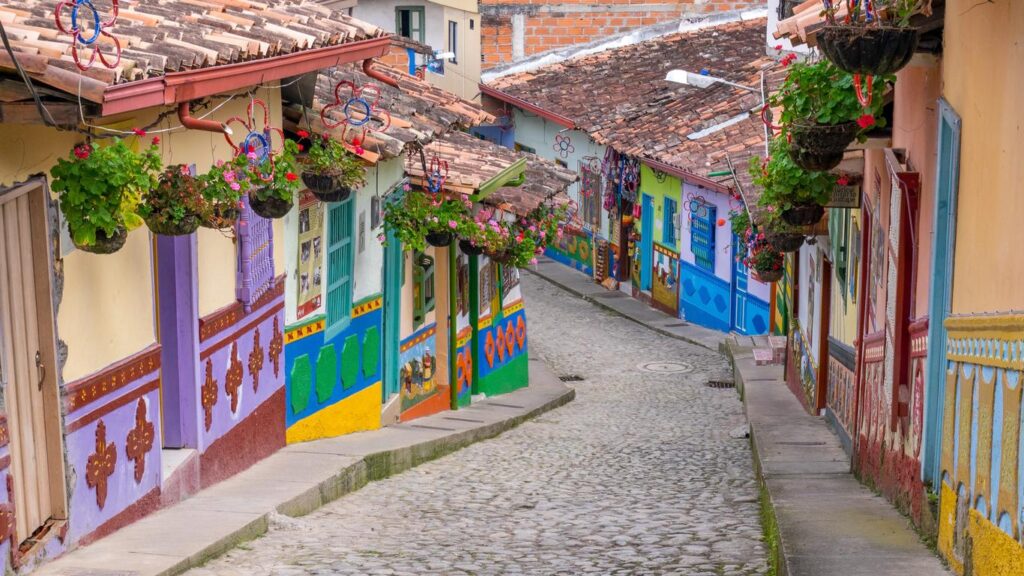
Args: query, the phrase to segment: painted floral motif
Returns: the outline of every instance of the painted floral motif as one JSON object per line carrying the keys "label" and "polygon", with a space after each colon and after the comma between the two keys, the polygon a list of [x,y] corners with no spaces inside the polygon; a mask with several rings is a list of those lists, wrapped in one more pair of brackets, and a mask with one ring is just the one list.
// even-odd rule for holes
{"label": "painted floral motif", "polygon": [[[271,181],[274,177],[274,156],[284,148],[285,137],[282,129],[271,126],[269,108],[263,100],[256,98],[250,101],[247,108],[247,114],[245,118],[236,116],[229,119],[224,124],[228,126],[237,125],[230,133],[225,133],[225,138],[234,151],[236,155],[246,154],[252,166],[260,166],[260,178],[264,181]],[[241,134],[245,136],[241,142],[236,142],[232,134]],[[280,140],[280,146],[274,147],[274,138],[275,134]],[[262,108],[262,118],[258,117],[256,113],[256,107]]]}
{"label": "painted floral motif", "polygon": [[213,408],[218,401],[217,381],[213,376],[213,367],[211,359],[207,359],[205,370],[205,380],[201,388],[201,403],[204,410],[204,420],[205,430],[210,431],[212,424]]}
{"label": "painted floral motif", "polygon": [[554,151],[558,153],[563,159],[566,158],[576,150],[571,142],[571,137],[567,135],[562,135],[560,134],[555,136],[555,142],[552,147]]}
{"label": "painted floral motif", "polygon": [[240,388],[244,377],[244,371],[242,363],[238,356],[238,351],[237,342],[232,344],[231,359],[225,380],[225,392],[230,397],[231,413],[237,412]]}
{"label": "painted floral motif", "polygon": [[258,390],[260,373],[264,365],[264,358],[265,352],[260,343],[260,332],[257,327],[254,336],[253,348],[249,356],[248,363],[249,372],[252,378],[253,388],[254,392]]}
{"label": "painted floral motif", "polygon": [[128,432],[125,451],[128,459],[134,461],[134,476],[136,483],[141,483],[145,469],[145,457],[153,446],[155,434],[153,423],[146,420],[146,405],[144,400],[140,398],[137,405],[135,420],[135,427]]}
{"label": "painted floral motif", "polygon": [[[117,68],[121,60],[121,46],[118,39],[107,30],[115,26],[119,13],[119,0],[112,0],[111,15],[108,20],[102,22],[102,17],[92,0],[63,0],[56,5],[54,16],[57,29],[62,33],[72,36],[72,57],[79,70],[88,71],[98,58],[103,66],[109,69]],[[108,60],[107,55],[101,47],[113,45],[112,59]],[[89,59],[83,61],[80,55],[80,50],[91,49]],[[69,17],[65,22],[64,13],[65,7],[70,9]]]}
{"label": "painted floral motif", "polygon": [[88,487],[95,489],[97,506],[101,509],[104,507],[107,495],[108,481],[115,469],[117,457],[116,447],[113,442],[107,443],[106,438],[106,426],[102,419],[98,423],[96,431],[95,453],[88,457],[86,468],[86,482]]}
{"label": "painted floral motif", "polygon": [[283,348],[283,334],[280,328],[278,318],[275,316],[273,323],[273,336],[270,342],[269,353],[270,358],[273,368],[275,377],[278,377],[280,373],[281,355]]}

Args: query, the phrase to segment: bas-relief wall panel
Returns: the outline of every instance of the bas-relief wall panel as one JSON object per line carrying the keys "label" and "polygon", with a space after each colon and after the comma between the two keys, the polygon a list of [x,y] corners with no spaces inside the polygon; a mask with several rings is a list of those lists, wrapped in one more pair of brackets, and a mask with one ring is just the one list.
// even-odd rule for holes
{"label": "bas-relief wall panel", "polygon": [[942,480],[940,502],[938,550],[957,573],[983,576],[1015,574],[1024,561],[1024,417],[1021,392],[1024,379],[1024,316],[1019,315],[955,316],[946,321],[947,332],[945,389],[942,437]]}
{"label": "bas-relief wall panel", "polygon": [[1005,250],[994,248],[1005,245],[1008,231],[1017,229],[1024,218],[1024,195],[1020,184],[1024,181],[1024,143],[1018,127],[1024,123],[1024,113],[1015,95],[1024,91],[1024,67],[1019,65],[1024,55],[1020,39],[1024,32],[1024,2],[984,3],[981,10],[970,0],[951,0],[946,3],[947,14],[957,14],[945,22],[941,68],[943,95],[962,119],[959,166],[960,170],[952,305],[954,314],[975,314],[1024,309],[1024,258],[1007,258]]}

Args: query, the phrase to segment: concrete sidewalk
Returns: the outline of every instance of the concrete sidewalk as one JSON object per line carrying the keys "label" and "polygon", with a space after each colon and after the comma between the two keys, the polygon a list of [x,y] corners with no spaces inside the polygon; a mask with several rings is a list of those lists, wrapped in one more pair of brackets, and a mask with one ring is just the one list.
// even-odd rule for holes
{"label": "concrete sidewalk", "polygon": [[610,310],[666,336],[689,342],[719,352],[721,343],[726,336],[725,333],[688,323],[681,319],[659,311],[621,291],[607,289],[597,283],[590,277],[572,268],[545,257],[539,257],[537,265],[528,267],[525,270],[606,309]]}
{"label": "concrete sidewalk", "polygon": [[782,365],[755,365],[751,347],[743,347],[730,338],[729,351],[733,359],[736,384],[744,399],[759,476],[774,515],[766,520],[768,540],[777,539],[776,558],[779,576],[814,576],[831,575],[854,576],[938,576],[950,574],[935,554],[923,543],[906,518],[900,514],[883,498],[874,494],[852,476],[847,456],[836,437],[821,419],[808,414],[784,382]]}
{"label": "concrete sidewalk", "polygon": [[374,480],[381,479],[511,429],[526,420],[570,402],[576,393],[557,379],[543,363],[530,358],[530,387],[475,403],[471,407],[455,412],[445,412],[375,431],[290,445],[245,471],[178,504],[151,515],[95,543],[76,550],[34,571],[38,576],[150,576],[179,574],[267,531],[270,514],[302,516]]}

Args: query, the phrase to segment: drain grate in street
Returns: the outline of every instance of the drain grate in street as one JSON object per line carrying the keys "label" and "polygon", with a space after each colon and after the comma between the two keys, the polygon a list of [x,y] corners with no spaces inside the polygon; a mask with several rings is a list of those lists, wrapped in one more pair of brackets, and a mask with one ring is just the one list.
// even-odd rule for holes
{"label": "drain grate in street", "polygon": [[559,380],[563,382],[573,382],[584,381],[584,378],[578,375],[573,374],[571,375],[567,375],[559,376]]}
{"label": "drain grate in street", "polygon": [[643,371],[655,373],[681,373],[690,372],[694,369],[693,365],[686,362],[679,362],[660,361],[656,362],[649,362],[638,365],[638,368]]}
{"label": "drain grate in street", "polygon": [[721,389],[730,389],[735,388],[735,382],[731,380],[719,379],[711,379],[705,385],[710,388]]}
{"label": "drain grate in street", "polygon": [[689,326],[689,324],[685,322],[680,322],[682,323],[676,323],[663,325],[663,327],[667,328],[684,327]]}

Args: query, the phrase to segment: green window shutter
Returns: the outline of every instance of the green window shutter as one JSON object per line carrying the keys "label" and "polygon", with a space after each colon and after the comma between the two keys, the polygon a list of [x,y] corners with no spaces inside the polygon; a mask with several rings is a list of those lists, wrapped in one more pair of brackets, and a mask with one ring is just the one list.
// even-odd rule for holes
{"label": "green window shutter", "polygon": [[326,339],[330,340],[349,325],[351,317],[353,282],[354,252],[353,239],[353,202],[351,198],[346,201],[330,205],[328,216],[327,268],[326,305],[327,309],[326,328]]}
{"label": "green window shutter", "polygon": [[424,302],[425,311],[430,312],[435,310],[436,299],[435,288],[435,270],[436,262],[432,258],[431,264],[424,272],[423,286]]}
{"label": "green window shutter", "polygon": [[413,252],[412,272],[413,280],[413,323],[415,328],[423,323],[425,319],[426,311],[424,291],[424,284],[425,274],[424,267],[420,264],[423,260],[423,252]]}

